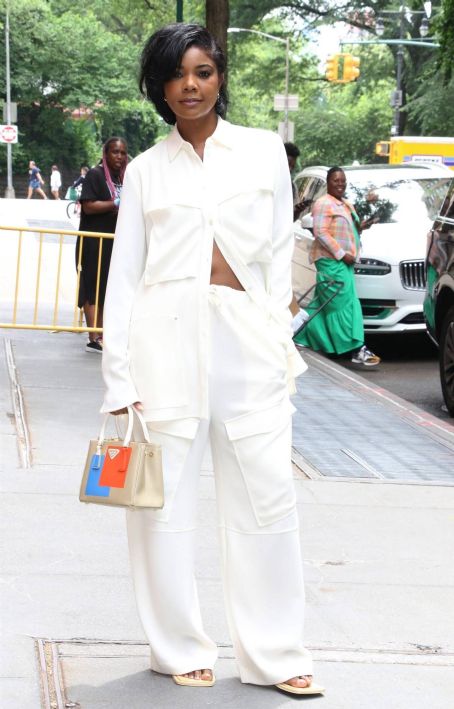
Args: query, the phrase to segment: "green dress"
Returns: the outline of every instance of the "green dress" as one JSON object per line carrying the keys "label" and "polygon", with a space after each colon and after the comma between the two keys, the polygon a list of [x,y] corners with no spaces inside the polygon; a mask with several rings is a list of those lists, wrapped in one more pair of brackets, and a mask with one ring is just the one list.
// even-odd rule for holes
{"label": "green dress", "polygon": [[[307,323],[303,329],[295,338],[295,343],[329,354],[341,354],[359,349],[364,343],[364,334],[362,310],[356,291],[354,276],[354,266],[332,258],[320,258],[315,263],[317,273],[316,280],[315,297],[305,309],[310,314],[324,304],[321,310]],[[359,251],[359,235],[355,221],[357,217],[353,214],[353,225],[356,244]],[[334,294],[333,300],[326,301]]]}

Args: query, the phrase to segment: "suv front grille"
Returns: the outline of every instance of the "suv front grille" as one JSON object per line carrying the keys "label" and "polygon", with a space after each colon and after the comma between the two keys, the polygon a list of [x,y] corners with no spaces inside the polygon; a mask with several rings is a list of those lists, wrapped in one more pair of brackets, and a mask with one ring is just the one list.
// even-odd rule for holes
{"label": "suv front grille", "polygon": [[416,290],[424,290],[426,285],[426,280],[425,265],[423,260],[418,261],[404,261],[400,263],[400,276],[402,284],[405,289]]}

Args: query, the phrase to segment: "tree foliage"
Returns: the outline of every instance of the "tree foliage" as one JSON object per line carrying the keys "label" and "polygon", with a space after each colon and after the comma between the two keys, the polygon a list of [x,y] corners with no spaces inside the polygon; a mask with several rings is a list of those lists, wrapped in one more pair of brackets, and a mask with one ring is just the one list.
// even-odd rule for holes
{"label": "tree foliage", "polygon": [[453,77],[454,69],[454,0],[443,0],[442,5],[442,11],[438,27],[438,31],[440,39],[440,56],[437,66],[442,70],[445,83],[449,83]]}
{"label": "tree foliage", "polygon": [[[113,131],[128,138],[134,154],[153,143],[161,128],[161,123],[152,108],[141,100],[137,84],[138,60],[143,41],[157,25],[174,20],[168,3],[158,3],[160,12],[151,12],[151,5],[141,0],[116,0],[106,3],[101,0],[80,0],[76,3],[65,0],[15,0],[10,9],[10,43],[12,100],[18,103],[20,142],[13,150],[15,171],[25,169],[29,159],[34,158],[46,172],[54,161],[65,171],[77,171],[81,164],[93,164],[100,156],[100,145]],[[3,54],[4,32],[0,36],[0,50]]]}
{"label": "tree foliage", "polygon": [[[261,21],[270,12],[301,28],[305,36],[313,35],[322,27],[342,22],[363,32],[363,39],[376,39],[375,20],[382,12],[386,28],[384,38],[396,40],[400,35],[399,4],[388,0],[376,0],[372,3],[365,0],[347,0],[334,3],[330,0],[292,0],[283,3],[276,0],[251,0],[245,3],[240,0],[231,0],[231,12],[232,24],[249,27]],[[404,108],[401,113],[400,130],[409,134],[421,135],[429,124],[426,118],[430,112],[434,99],[439,103],[443,102],[444,89],[437,70],[437,54],[435,49],[406,46],[404,50],[404,69],[402,81]],[[449,79],[449,68],[454,60],[454,0],[442,0],[444,12],[440,21],[440,0],[433,2],[431,32],[439,30],[442,38],[442,67],[445,73],[445,81]],[[410,10],[405,15],[402,30],[404,39],[416,40],[420,39],[419,31],[422,19],[423,0],[407,0],[405,5]],[[389,67],[389,79],[395,82],[397,58],[397,45],[388,45],[387,52],[394,61],[394,68]],[[454,133],[453,119],[446,116],[443,109],[444,118],[449,118],[438,131],[445,135]]]}
{"label": "tree foliage", "polygon": [[[145,39],[158,27],[175,20],[175,3],[164,0],[18,0],[10,3],[11,99],[18,103],[20,142],[13,150],[15,171],[24,170],[31,157],[46,171],[54,161],[64,169],[76,172],[81,164],[92,164],[99,158],[101,142],[114,133],[127,138],[132,156],[145,149],[169,129],[150,105],[142,100],[137,85],[138,58]],[[324,26],[357,27],[360,38],[375,39],[375,19],[383,10],[398,12],[400,4],[390,0],[339,0],[287,0],[219,0],[224,13],[216,15],[217,0],[184,0],[184,22],[219,22],[218,33],[225,33],[229,12],[231,26],[258,29],[282,38],[290,37],[290,93],[299,95],[299,110],[288,117],[295,122],[295,139],[302,151],[302,163],[326,163],[374,160],[374,142],[388,138],[393,115],[389,100],[395,85],[396,46],[350,47],[361,56],[361,74],[357,83],[336,87],[324,80],[323,58],[312,53],[317,34]],[[454,51],[454,0],[437,0],[430,29],[440,35],[441,53],[419,47],[405,47],[403,85],[405,104],[402,114],[402,127],[409,134],[453,135],[454,79],[450,78]],[[285,45],[250,33],[228,34],[230,108],[228,118],[234,122],[276,130],[284,115],[273,110],[273,94],[284,92]],[[406,0],[415,13],[406,17],[403,28],[404,38],[418,38],[423,0]],[[399,23],[396,15],[384,15],[387,38],[399,37]],[[4,57],[4,32],[0,26],[0,52]],[[5,152],[0,147],[0,171],[4,171]],[[4,17],[4,0],[0,0],[0,18]],[[437,68],[437,60],[445,78],[445,85]],[[443,14],[436,14],[443,2]]]}

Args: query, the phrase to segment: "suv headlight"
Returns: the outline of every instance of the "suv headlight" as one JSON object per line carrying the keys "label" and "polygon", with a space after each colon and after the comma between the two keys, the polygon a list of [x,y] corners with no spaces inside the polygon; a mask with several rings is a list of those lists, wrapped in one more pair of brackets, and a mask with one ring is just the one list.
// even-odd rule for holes
{"label": "suv headlight", "polygon": [[355,274],[360,275],[385,275],[391,272],[391,265],[388,264],[379,260],[367,258],[360,258],[359,262],[354,265],[354,270]]}

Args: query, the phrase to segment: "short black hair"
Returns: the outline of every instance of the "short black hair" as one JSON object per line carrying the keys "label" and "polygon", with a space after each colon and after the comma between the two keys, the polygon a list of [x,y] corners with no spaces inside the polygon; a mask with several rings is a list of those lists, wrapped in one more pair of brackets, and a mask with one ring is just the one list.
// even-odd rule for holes
{"label": "short black hair", "polygon": [[[183,55],[190,47],[195,46],[205,51],[211,58],[215,64],[219,75],[224,74],[226,67],[225,55],[216,40],[206,28],[196,24],[175,23],[166,26],[155,32],[147,41],[142,52],[141,58],[139,84],[141,93],[154,104],[157,111],[167,123],[174,125],[176,121],[176,116],[166,102],[164,96],[164,84],[172,78],[180,65]],[[223,118],[226,114],[228,99],[225,87],[223,82],[219,90],[219,96],[215,106],[215,112]]]}
{"label": "short black hair", "polygon": [[285,142],[284,145],[287,156],[294,157],[296,160],[300,155],[300,151],[299,149],[294,143],[290,142]]}
{"label": "short black hair", "polygon": [[333,166],[328,170],[326,178],[327,180],[328,181],[332,174],[337,173],[335,172],[340,172],[344,173],[344,171],[342,167],[337,166]]}

